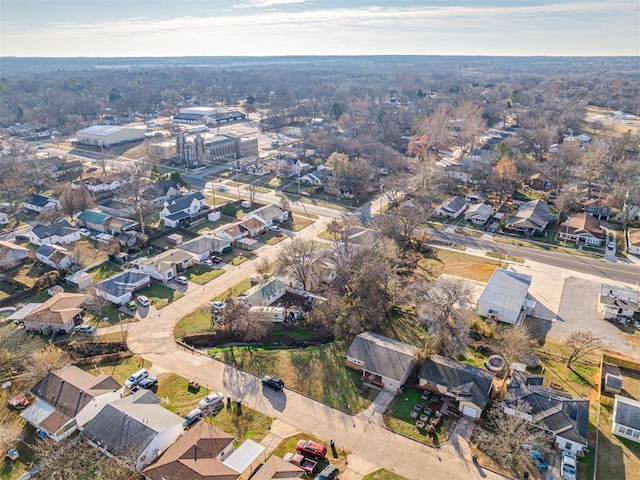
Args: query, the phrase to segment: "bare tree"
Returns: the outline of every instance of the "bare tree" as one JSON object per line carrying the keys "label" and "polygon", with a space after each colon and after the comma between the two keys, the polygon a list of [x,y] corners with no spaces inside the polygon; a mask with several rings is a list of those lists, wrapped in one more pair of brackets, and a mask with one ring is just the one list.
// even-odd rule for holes
{"label": "bare tree", "polygon": [[547,437],[544,431],[521,417],[504,413],[501,403],[496,403],[489,409],[486,422],[480,427],[475,430],[474,439],[480,450],[502,466],[515,470],[520,470],[528,463],[528,453],[522,448],[524,444],[533,445],[539,448],[547,444]]}
{"label": "bare tree", "polygon": [[505,194],[509,196],[513,194],[517,185],[519,175],[515,161],[510,157],[505,155],[499,159],[494,168],[499,195],[499,199],[501,202]]}
{"label": "bare tree", "polygon": [[83,293],[88,294],[88,299],[86,303],[86,311],[95,317],[98,321],[103,318],[103,316],[107,309],[111,304],[108,300],[103,297],[98,295],[92,287]]}
{"label": "bare tree", "polygon": [[295,239],[290,243],[283,246],[276,261],[278,270],[282,272],[290,275],[302,285],[303,290],[307,291],[313,270],[313,266],[316,260],[314,245],[310,242],[306,242],[299,239]]}
{"label": "bare tree", "polygon": [[600,347],[602,343],[600,338],[590,331],[580,331],[576,332],[573,332],[565,342],[568,347],[572,350],[567,360],[566,367],[572,369],[572,364]]}
{"label": "bare tree", "polygon": [[268,257],[262,256],[255,262],[254,266],[257,273],[261,275],[267,275],[272,271],[274,266],[272,261]]}
{"label": "bare tree", "polygon": [[72,189],[71,187],[67,187],[61,194],[59,198],[61,211],[66,215],[68,215],[73,220],[74,215],[77,213],[94,206],[95,200],[91,192],[84,185],[77,189]]}
{"label": "bare tree", "polygon": [[25,372],[26,374],[25,378],[32,385],[47,375],[50,371],[61,368],[70,362],[70,358],[67,353],[56,346],[52,344],[47,344],[44,348],[40,348],[31,355],[30,368]]}
{"label": "bare tree", "polygon": [[136,212],[137,219],[140,224],[141,233],[145,236],[145,219],[151,208],[150,204],[142,195],[143,188],[151,174],[151,164],[143,161],[137,161],[131,163],[130,170],[130,176],[129,180],[121,189],[123,194],[127,195],[132,206]]}
{"label": "bare tree", "polygon": [[495,337],[493,343],[492,348],[505,359],[506,367],[505,372],[505,378],[510,377],[511,364],[515,362],[529,362],[534,355],[534,344],[529,329],[523,325],[519,325],[509,326],[505,325],[497,328],[495,332]]}
{"label": "bare tree", "polygon": [[[12,324],[8,324],[0,328],[0,379],[9,379],[16,376],[22,376],[29,370],[31,355],[39,349],[42,344],[39,338],[34,334],[19,328]],[[30,385],[28,381],[20,380],[20,383],[28,387]]]}
{"label": "bare tree", "polygon": [[382,234],[395,240],[401,248],[406,248],[414,235],[419,225],[427,221],[432,211],[430,200],[417,197],[407,201],[403,202],[395,208],[389,210],[376,219],[376,224],[381,230]]}

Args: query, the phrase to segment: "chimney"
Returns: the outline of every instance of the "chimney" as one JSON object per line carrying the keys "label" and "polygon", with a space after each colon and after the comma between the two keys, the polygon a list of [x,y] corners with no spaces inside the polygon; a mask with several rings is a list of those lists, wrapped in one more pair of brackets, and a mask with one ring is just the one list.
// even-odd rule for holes
{"label": "chimney", "polygon": [[197,461],[197,443],[194,443],[194,461]]}

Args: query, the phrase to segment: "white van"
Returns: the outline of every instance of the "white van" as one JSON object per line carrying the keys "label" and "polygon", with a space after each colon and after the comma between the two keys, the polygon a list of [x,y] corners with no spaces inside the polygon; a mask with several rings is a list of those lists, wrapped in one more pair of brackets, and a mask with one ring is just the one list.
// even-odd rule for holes
{"label": "white van", "polygon": [[124,386],[127,388],[131,388],[137,385],[140,381],[149,376],[149,372],[145,369],[141,369],[133,374],[124,382]]}

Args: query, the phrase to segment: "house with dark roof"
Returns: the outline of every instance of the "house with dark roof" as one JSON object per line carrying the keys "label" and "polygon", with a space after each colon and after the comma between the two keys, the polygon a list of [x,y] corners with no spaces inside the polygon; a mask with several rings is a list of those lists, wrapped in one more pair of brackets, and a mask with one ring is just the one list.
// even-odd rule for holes
{"label": "house with dark roof", "polygon": [[164,225],[169,227],[174,228],[181,224],[192,221],[195,216],[208,207],[206,204],[204,194],[200,191],[178,196],[164,202],[164,207],[160,214],[161,219],[164,221]]}
{"label": "house with dark roof", "polygon": [[189,430],[165,451],[163,455],[150,465],[145,468],[142,473],[147,480],[164,480],[169,479],[192,480],[235,480],[240,476],[238,472],[223,463],[234,450],[234,437],[219,429],[205,422],[199,422]]}
{"label": "house with dark roof", "polygon": [[611,211],[609,207],[598,206],[592,205],[588,205],[584,207],[584,213],[594,217],[600,220],[608,221],[610,217]]}
{"label": "house with dark roof", "polygon": [[140,194],[143,199],[149,202],[153,205],[162,204],[167,200],[177,195],[178,195],[180,189],[177,183],[171,180],[162,180],[144,187],[141,191]]}
{"label": "house with dark roof", "polygon": [[640,403],[636,400],[618,395],[615,398],[612,419],[612,433],[618,436],[635,442],[640,444]]}
{"label": "house with dark roof", "polygon": [[28,234],[30,242],[36,245],[41,245],[45,244],[49,245],[62,243],[63,244],[68,244],[80,240],[80,231],[72,226],[68,221],[64,220],[50,225],[37,224]]}
{"label": "house with dark roof", "polygon": [[283,459],[274,455],[272,455],[251,478],[253,480],[271,480],[293,478],[300,478],[305,473],[302,469]]}
{"label": "house with dark roof", "polygon": [[560,240],[568,241],[591,246],[600,246],[605,238],[605,234],[602,229],[600,222],[596,216],[592,216],[586,213],[574,214],[567,220],[561,223],[558,231]]}
{"label": "house with dark roof", "polygon": [[516,214],[507,216],[505,220],[506,229],[524,233],[528,235],[536,233],[541,233],[545,230],[552,218],[548,204],[541,199],[531,201],[522,203],[519,208]]}
{"label": "house with dark roof", "polygon": [[72,256],[68,250],[57,245],[42,244],[36,251],[35,254],[37,260],[57,270],[69,268],[76,263],[76,259]]}
{"label": "house with dark roof", "polygon": [[31,256],[31,250],[27,248],[4,240],[0,240],[0,270],[9,270],[14,268],[29,260]]}
{"label": "house with dark roof", "polygon": [[135,471],[139,472],[156,459],[183,434],[183,418],[159,405],[161,401],[154,393],[149,390],[142,389],[132,394],[115,400],[104,406],[93,419],[86,426],[81,433],[93,446],[97,448],[107,456],[135,464]]}
{"label": "house with dark roof", "polygon": [[82,315],[88,300],[87,296],[83,294],[63,293],[57,293],[45,302],[40,304],[22,319],[21,323],[23,323],[26,330],[37,331],[41,333],[49,335],[54,332],[63,333],[69,333],[75,326],[80,325],[83,321]]}
{"label": "house with dark roof", "polygon": [[50,371],[30,392],[37,398],[21,415],[27,422],[39,430],[44,432],[55,441],[60,441],[85,425],[95,417],[106,404],[120,398],[121,386],[111,377],[107,375],[94,376],[75,366],[69,365],[61,369]]}
{"label": "house with dark roof", "polygon": [[472,419],[479,419],[488,403],[493,383],[493,375],[485,370],[438,355],[433,355],[423,365],[418,375],[418,388],[437,393],[447,398],[458,412]]}
{"label": "house with dark roof", "polygon": [[459,217],[463,213],[467,207],[467,203],[463,197],[457,196],[452,196],[444,201],[437,207],[435,211],[436,215],[443,217],[454,219]]}
{"label": "house with dark roof", "polygon": [[39,213],[46,210],[54,210],[60,208],[60,204],[59,200],[52,198],[32,193],[23,200],[23,207],[28,210]]}
{"label": "house with dark roof", "polygon": [[557,449],[570,451],[575,454],[580,453],[588,447],[588,434],[589,400],[566,393],[543,385],[543,377],[533,375],[514,369],[503,403],[504,412],[524,419],[554,436]]}
{"label": "house with dark roof", "polygon": [[363,384],[379,387],[397,392],[401,392],[415,365],[415,356],[418,350],[416,347],[370,332],[363,332],[354,338],[346,354],[345,366],[360,372]]}
{"label": "house with dark roof", "polygon": [[553,188],[553,181],[545,175],[541,173],[536,173],[531,175],[528,179],[528,185],[532,188],[536,190],[542,190],[547,191]]}
{"label": "house with dark roof", "polygon": [[132,270],[128,270],[101,282],[94,286],[97,295],[106,299],[119,306],[131,300],[133,292],[149,285],[151,281],[148,274],[140,271]]}
{"label": "house with dark roof", "polygon": [[532,282],[532,276],[503,269],[496,269],[485,287],[478,300],[478,314],[485,318],[511,324],[518,324],[522,322],[529,311],[535,307],[535,301],[528,299],[528,291]]}

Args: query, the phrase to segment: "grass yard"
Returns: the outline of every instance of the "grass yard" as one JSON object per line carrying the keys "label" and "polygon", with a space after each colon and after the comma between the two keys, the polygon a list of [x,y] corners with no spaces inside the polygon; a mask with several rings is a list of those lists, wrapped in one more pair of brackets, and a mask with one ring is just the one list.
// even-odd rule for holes
{"label": "grass yard", "polygon": [[165,307],[169,303],[183,296],[184,294],[168,287],[152,279],[150,286],[138,292],[141,294],[147,296],[152,304],[158,309]]}
{"label": "grass yard", "polygon": [[504,255],[500,253],[492,252],[487,252],[486,251],[485,256],[498,259],[500,261],[506,261],[523,264],[525,261],[524,259],[520,257],[516,257],[509,255]]}
{"label": "grass yard", "polygon": [[96,376],[103,374],[110,375],[121,384],[124,384],[125,380],[134,373],[142,368],[151,368],[151,363],[142,359],[142,358],[136,355],[135,356],[102,363],[94,365],[84,365],[79,368],[81,368]]}
{"label": "grass yard", "polygon": [[122,273],[122,269],[118,266],[111,262],[106,262],[101,265],[95,268],[88,271],[92,278],[94,284],[95,284],[112,277],[120,273]]}
{"label": "grass yard", "polygon": [[363,480],[406,480],[405,478],[390,471],[385,469],[379,469],[363,477]]}
{"label": "grass yard", "polygon": [[[340,472],[344,472],[347,467],[347,456],[350,452],[345,450],[338,445],[334,446],[334,452],[329,445],[329,440],[323,440],[306,433],[300,433],[283,440],[274,450],[271,454],[281,458],[287,453],[296,451],[295,448],[299,440],[311,440],[321,444],[325,444],[328,450],[326,458],[318,462],[318,464],[316,472],[321,472],[330,463],[336,466]],[[315,478],[311,475],[303,475],[303,478]]]}
{"label": "grass yard", "polygon": [[275,245],[289,237],[283,233],[277,234],[270,232],[268,232],[261,237],[261,241],[269,245]]}
{"label": "grass yard", "polygon": [[236,402],[232,402],[231,407],[224,406],[218,414],[212,417],[208,417],[207,421],[214,426],[234,436],[235,437],[234,448],[237,448],[244,440],[249,439],[259,442],[268,434],[271,423],[271,418],[244,405],[238,410]]}
{"label": "grass yard", "polygon": [[481,231],[475,230],[471,228],[455,227],[454,230],[457,233],[462,234],[476,238],[479,238],[483,236],[483,232]]}
{"label": "grass yard", "polygon": [[186,336],[191,335],[210,332],[212,323],[210,310],[207,305],[203,305],[185,316],[177,322],[174,328],[174,338],[178,339],[182,339]]}
{"label": "grass yard", "polygon": [[8,281],[0,280],[0,299],[3,299],[15,294],[22,290],[19,285]]}
{"label": "grass yard", "polygon": [[[607,407],[602,406],[600,414],[599,428],[598,461],[596,478],[623,479],[633,479],[640,470],[640,444],[616,436],[611,433],[612,427],[612,409]],[[581,464],[578,465],[578,480],[591,480],[592,476],[586,467],[581,469]],[[592,462],[591,469],[593,468],[593,460]],[[585,471],[584,476],[581,470]]]}
{"label": "grass yard", "polygon": [[184,274],[189,280],[199,285],[204,285],[214,279],[224,274],[226,270],[220,269],[214,269],[201,265],[195,264],[187,270]]}
{"label": "grass yard", "polygon": [[[33,263],[28,263],[23,265],[18,269],[8,273],[14,280],[30,288],[34,286],[35,282],[46,273],[52,270],[52,268],[39,262],[35,262]],[[4,298],[2,296],[3,292],[7,294],[6,286],[10,287],[12,285],[5,282],[0,282],[0,298]],[[13,292],[4,296],[8,296],[17,292]]]}
{"label": "grass yard", "polygon": [[206,387],[200,386],[200,390],[196,391],[188,386],[189,380],[183,377],[173,373],[162,373],[158,375],[158,385],[155,394],[162,400],[161,405],[173,412],[181,416],[185,415],[191,410],[197,407],[198,402],[210,392]]}
{"label": "grass yard", "polygon": [[127,330],[122,332],[115,332],[104,334],[97,334],[94,338],[95,343],[111,343],[126,342],[128,334]]}
{"label": "grass yard", "polygon": [[231,251],[222,255],[222,262],[235,266],[239,265],[245,262],[248,258],[252,258],[256,256],[255,254],[249,251],[243,249],[233,248]]}
{"label": "grass yard", "polygon": [[227,224],[227,222],[223,220],[218,220],[214,222],[206,220],[208,221],[199,223],[188,228],[188,230],[196,234],[201,234],[207,231],[213,231],[222,226]]}
{"label": "grass yard", "polygon": [[112,303],[108,302],[101,311],[101,316],[98,318],[88,312],[84,313],[84,317],[87,322],[97,328],[105,327],[138,321],[138,319],[133,316],[121,313]]}
{"label": "grass yard", "polygon": [[292,221],[290,225],[286,225],[285,228],[290,228],[292,231],[297,232],[305,228],[313,223],[314,221],[313,219],[309,219],[307,216],[303,216],[294,214],[292,216]]}
{"label": "grass yard", "polygon": [[70,250],[81,260],[83,265],[91,265],[108,260],[108,254],[104,251],[100,249],[97,245],[102,245],[97,242],[93,243],[88,240],[81,240],[74,243],[73,246]]}
{"label": "grass yard", "polygon": [[440,249],[434,249],[434,256],[431,258],[426,258],[419,261],[419,266],[425,270],[425,275],[427,278],[434,279],[445,273],[463,277],[482,282],[488,282],[495,269],[499,267],[500,262],[492,260],[487,260],[482,258],[448,250]]}
{"label": "grass yard", "polygon": [[409,437],[429,445],[437,445],[446,442],[449,438],[449,431],[453,425],[453,421],[449,418],[442,416],[439,424],[436,428],[437,441],[435,442],[427,435],[425,429],[418,429],[415,424],[417,420],[410,417],[411,412],[414,410],[414,405],[419,404],[426,406],[427,402],[420,398],[424,391],[413,386],[406,387],[404,392],[396,397],[387,410],[384,415],[385,423],[390,429]]}
{"label": "grass yard", "polygon": [[224,301],[230,297],[235,297],[249,290],[252,286],[250,279],[247,278],[229,288],[220,294],[214,297],[211,301]]}
{"label": "grass yard", "polygon": [[287,386],[332,406],[344,410],[350,405],[353,413],[367,408],[378,392],[362,386],[359,373],[344,367],[344,349],[333,343],[328,345],[303,349],[286,349],[282,350],[251,347],[234,347],[210,349],[209,355],[259,376],[276,371]]}
{"label": "grass yard", "polygon": [[[36,440],[35,435],[35,429],[26,423],[26,421],[19,416],[19,412],[14,411],[4,407],[9,397],[6,390],[0,391],[0,403],[3,407],[0,411],[0,430],[4,433],[15,433],[17,441],[10,444],[10,448],[17,448],[19,453],[19,458],[13,461],[6,457],[4,450],[0,446],[0,479],[7,480],[15,480],[21,477],[29,468],[33,467],[34,452],[30,446],[34,444]],[[19,393],[14,391],[12,394]]]}

